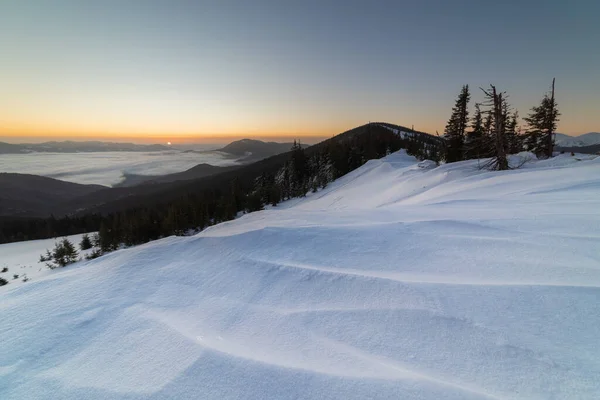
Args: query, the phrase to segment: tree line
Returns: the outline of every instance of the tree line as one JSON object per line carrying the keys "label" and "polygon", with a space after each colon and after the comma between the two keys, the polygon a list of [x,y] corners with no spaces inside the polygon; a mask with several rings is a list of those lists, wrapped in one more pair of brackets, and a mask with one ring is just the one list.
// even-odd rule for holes
{"label": "tree line", "polygon": [[369,123],[350,136],[334,137],[321,144],[304,149],[299,142],[295,142],[283,162],[273,167],[269,166],[258,172],[246,173],[244,168],[237,171],[229,182],[210,185],[204,188],[195,188],[168,202],[130,208],[106,214],[92,214],[79,217],[9,220],[2,224],[0,231],[0,242],[6,242],[64,236],[85,232],[98,231],[96,243],[100,252],[105,253],[119,248],[143,243],[173,234],[181,235],[202,230],[209,226],[233,219],[242,213],[262,210],[267,206],[272,207],[288,199],[305,196],[309,192],[324,188],[332,181],[363,165],[367,160],[379,158],[403,148],[418,158],[442,159],[442,140],[433,136],[410,131],[411,135],[402,136],[397,129],[377,123]]}
{"label": "tree line", "polygon": [[518,112],[509,105],[506,94],[491,84],[489,89],[481,89],[483,101],[475,104],[474,115],[470,116],[468,108],[471,96],[469,85],[463,85],[441,138],[385,123],[371,123],[359,128],[357,134],[347,135],[343,134],[305,149],[296,141],[281,164],[267,167],[257,173],[245,168],[239,169],[229,182],[210,185],[199,189],[195,188],[167,202],[135,207],[105,214],[100,213],[60,218],[5,220],[0,225],[0,243],[71,235],[84,232],[99,231],[95,242],[101,254],[121,247],[139,244],[174,234],[181,235],[198,231],[215,224],[233,219],[241,213],[257,211],[295,197],[303,197],[309,192],[324,188],[332,181],[363,165],[367,160],[379,158],[403,148],[410,154],[420,159],[453,162],[469,159],[487,159],[485,166],[490,169],[505,170],[510,168],[507,156],[524,150],[533,152],[539,157],[551,157],[554,145],[553,138],[560,113],[556,102],[553,80],[551,89],[524,119],[525,129],[520,126]]}
{"label": "tree line", "polygon": [[549,92],[544,94],[539,104],[531,108],[529,113],[524,119],[525,125],[524,130],[519,124],[519,113],[509,105],[506,92],[501,92],[493,84],[487,89],[480,88],[483,94],[483,101],[475,104],[475,109],[472,119],[469,115],[468,106],[471,96],[468,84],[463,86],[458,96],[444,131],[445,145],[444,158],[446,162],[454,162],[469,159],[477,159],[484,158],[488,159],[485,167],[496,170],[506,170],[510,168],[506,155],[526,151],[532,152],[542,159],[552,157],[554,146],[554,136],[560,115],[555,97],[555,80],[553,80]]}

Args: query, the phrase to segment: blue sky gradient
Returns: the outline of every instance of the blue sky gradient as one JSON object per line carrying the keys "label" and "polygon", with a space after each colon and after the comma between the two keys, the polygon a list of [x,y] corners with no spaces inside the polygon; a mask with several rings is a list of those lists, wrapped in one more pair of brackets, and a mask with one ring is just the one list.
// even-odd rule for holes
{"label": "blue sky gradient", "polygon": [[471,84],[474,100],[481,99],[477,88],[492,83],[509,94],[509,102],[523,114],[536,104],[556,76],[558,103],[563,114],[558,130],[572,135],[600,129],[600,1],[352,1],[141,1],[1,0],[0,5],[0,88],[0,136],[27,137],[38,135],[96,137],[184,137],[200,139],[216,136],[314,135],[326,137],[370,120],[383,120],[430,132],[442,131],[461,84]]}

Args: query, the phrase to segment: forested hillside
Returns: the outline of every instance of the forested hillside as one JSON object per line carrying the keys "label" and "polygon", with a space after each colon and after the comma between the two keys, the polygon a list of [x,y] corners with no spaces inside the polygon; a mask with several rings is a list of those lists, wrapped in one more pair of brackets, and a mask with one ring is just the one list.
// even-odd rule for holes
{"label": "forested hillside", "polygon": [[[91,230],[99,230],[105,239],[104,249],[116,248],[120,243],[131,244],[141,243],[174,233],[179,234],[191,229],[197,230],[216,223],[232,219],[240,212],[249,212],[261,209],[266,205],[275,205],[288,198],[302,196],[309,191],[324,187],[333,180],[357,168],[370,159],[379,158],[404,147],[416,157],[439,159],[442,150],[441,139],[406,128],[389,124],[371,123],[348,131],[306,149],[296,144],[287,152],[238,169],[200,179],[172,183],[165,187],[138,189],[134,195],[128,195],[128,188],[109,189],[73,201],[71,208],[75,210],[85,209],[65,218],[29,219],[4,218],[0,233],[0,242],[7,242],[42,238],[78,233]],[[114,190],[121,190],[122,196],[114,201]]]}

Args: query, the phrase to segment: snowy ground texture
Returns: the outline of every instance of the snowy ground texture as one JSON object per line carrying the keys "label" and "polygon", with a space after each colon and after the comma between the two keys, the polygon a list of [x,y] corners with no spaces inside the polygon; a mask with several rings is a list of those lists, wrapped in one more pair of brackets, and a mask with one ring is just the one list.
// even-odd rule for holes
{"label": "snowy ground texture", "polygon": [[0,399],[13,399],[598,399],[600,390],[600,158],[583,160],[564,155],[507,172],[478,171],[476,160],[433,168],[399,152],[382,160],[372,161],[317,194],[210,228],[194,237],[170,238],[109,254],[0,291]]}

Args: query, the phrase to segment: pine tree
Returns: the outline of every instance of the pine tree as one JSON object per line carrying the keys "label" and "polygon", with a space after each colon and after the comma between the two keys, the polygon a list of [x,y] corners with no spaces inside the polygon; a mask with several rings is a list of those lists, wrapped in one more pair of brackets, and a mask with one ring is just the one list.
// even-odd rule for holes
{"label": "pine tree", "polygon": [[51,254],[48,250],[46,257],[41,256],[40,259],[41,260],[47,261],[46,265],[52,269],[60,267],[64,267],[68,265],[77,261],[78,253],[75,247],[67,238],[63,238],[63,239],[55,244],[55,247]]}
{"label": "pine tree", "polygon": [[81,251],[82,250],[87,250],[91,248],[92,248],[92,243],[90,238],[88,234],[84,234],[82,237],[80,244]]}
{"label": "pine tree", "polygon": [[291,157],[291,186],[292,196],[304,196],[308,190],[308,178],[309,176],[308,161],[303,148],[299,142],[294,141]]}
{"label": "pine tree", "polygon": [[471,131],[467,132],[465,143],[465,159],[481,158],[483,152],[482,147],[483,140],[484,136],[484,127],[483,118],[480,107],[478,102],[475,106],[475,113],[471,125]]}
{"label": "pine tree", "polygon": [[447,141],[446,162],[453,162],[464,159],[464,149],[465,133],[468,121],[468,103],[470,99],[469,89],[468,85],[463,85],[445,129],[444,135]]}
{"label": "pine tree", "polygon": [[114,243],[112,232],[107,226],[105,222],[101,222],[100,229],[98,235],[98,244],[102,253],[106,253],[113,250],[113,241]]}
{"label": "pine tree", "polygon": [[555,80],[553,80],[551,88],[551,94],[545,94],[539,105],[532,108],[528,116],[524,119],[527,123],[527,137],[525,141],[528,150],[534,152],[539,156],[548,157],[552,156],[554,144],[554,135],[559,117],[560,115],[555,98],[554,86]]}
{"label": "pine tree", "polygon": [[78,253],[78,252],[73,244],[66,238],[65,237],[62,241],[62,245],[64,249],[64,257],[66,264],[64,265],[67,265],[73,263],[77,261]]}
{"label": "pine tree", "polygon": [[506,131],[507,145],[507,151],[511,154],[515,154],[521,151],[522,146],[520,138],[518,134],[518,111],[515,110],[513,114],[511,114],[509,118],[507,115]]}
{"label": "pine tree", "polygon": [[558,118],[560,115],[555,97],[555,79],[553,79],[551,89],[551,95],[546,94],[542,102],[542,106],[544,110],[543,128],[544,140],[544,155],[548,158],[552,157],[554,145],[554,136],[557,126]]}
{"label": "pine tree", "polygon": [[528,116],[524,118],[527,125],[526,133],[525,144],[527,150],[536,154],[537,155],[541,155],[542,151],[541,147],[542,143],[541,139],[544,116],[544,111],[542,105],[532,107]]}

